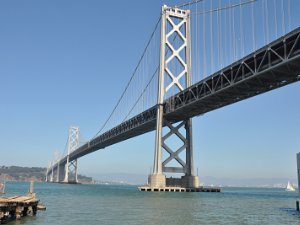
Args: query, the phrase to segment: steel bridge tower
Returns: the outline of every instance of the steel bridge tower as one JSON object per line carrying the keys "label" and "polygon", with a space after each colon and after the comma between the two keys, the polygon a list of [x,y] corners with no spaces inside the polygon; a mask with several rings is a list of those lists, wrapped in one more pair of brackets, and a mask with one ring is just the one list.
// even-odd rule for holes
{"label": "steel bridge tower", "polygon": [[45,179],[46,182],[55,182],[60,183],[58,182],[69,183],[78,183],[78,165],[77,158],[75,159],[70,160],[70,154],[79,147],[79,127],[73,126],[72,125],[69,129],[68,143],[67,154],[68,155],[60,157],[57,153],[54,158],[55,159],[50,162],[46,172]]}
{"label": "steel bridge tower", "polygon": [[[192,120],[188,119],[176,124],[174,124],[164,118],[163,103],[168,91],[176,89],[178,93],[191,85],[191,48],[190,25],[190,11],[177,8],[170,8],[165,5],[162,7],[161,30],[160,65],[158,84],[158,88],[156,133],[155,150],[153,173],[149,176],[148,181],[150,187],[157,188],[162,188],[168,186],[177,186],[185,188],[194,188],[199,187],[199,177],[194,175],[193,160],[192,125]],[[182,145],[177,148],[168,146],[166,140],[174,135]],[[184,174],[179,178],[166,178],[165,173],[171,173]],[[169,156],[162,162],[162,155],[163,151],[167,152]],[[163,132],[163,127],[167,127],[170,131],[165,134]],[[173,69],[174,65],[181,69],[178,71]],[[168,166],[174,162],[176,162],[177,166]],[[185,157],[182,157],[182,154],[185,150]],[[170,79],[170,84],[166,81]],[[175,38],[177,41],[175,45]]]}
{"label": "steel bridge tower", "polygon": [[[65,165],[65,174],[63,182],[67,183],[71,182],[78,183],[78,179],[77,158],[71,161],[69,159],[70,153],[74,151],[78,146],[79,148],[79,127],[78,127],[73,126],[69,128],[68,146],[67,161]],[[70,180],[70,178],[69,174],[70,173],[75,176],[73,180]]]}

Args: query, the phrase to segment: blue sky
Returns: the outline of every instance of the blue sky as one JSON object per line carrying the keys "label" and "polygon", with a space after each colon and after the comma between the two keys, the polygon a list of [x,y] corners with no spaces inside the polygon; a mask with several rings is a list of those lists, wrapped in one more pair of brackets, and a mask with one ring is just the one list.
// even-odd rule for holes
{"label": "blue sky", "polygon": [[[82,136],[87,140],[95,135],[109,114],[126,84],[138,60],[159,15],[162,1],[61,1],[39,1],[35,0],[22,1],[0,1],[0,141],[0,165],[46,166],[56,150],[63,151],[67,137],[69,125],[79,125]],[[199,171],[199,176],[231,177],[244,178],[279,177],[296,178],[296,153],[300,151],[300,82],[194,118],[194,136],[195,166]],[[147,174],[152,166],[154,151],[154,132],[112,146],[79,159],[79,173],[90,175],[115,172]],[[166,4],[174,5],[183,1],[165,1]]]}

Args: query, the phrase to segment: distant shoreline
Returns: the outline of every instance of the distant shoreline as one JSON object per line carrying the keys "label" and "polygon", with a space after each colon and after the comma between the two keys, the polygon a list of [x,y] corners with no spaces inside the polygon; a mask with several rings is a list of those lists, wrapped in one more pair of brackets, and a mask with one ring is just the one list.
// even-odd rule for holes
{"label": "distant shoreline", "polygon": [[[0,181],[9,181],[26,182],[33,181],[37,182],[41,182],[45,181],[45,174],[47,169],[42,167],[31,167],[11,166],[0,166]],[[91,183],[93,182],[93,178],[82,175],[78,175],[78,178],[81,183]]]}

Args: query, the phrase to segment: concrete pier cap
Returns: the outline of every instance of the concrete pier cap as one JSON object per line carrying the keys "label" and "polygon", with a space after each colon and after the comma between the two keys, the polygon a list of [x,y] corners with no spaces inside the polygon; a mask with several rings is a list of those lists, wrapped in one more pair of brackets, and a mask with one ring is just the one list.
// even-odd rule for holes
{"label": "concrete pier cap", "polygon": [[148,183],[150,187],[164,188],[166,185],[166,176],[163,174],[152,174],[150,175],[149,175],[148,179]]}
{"label": "concrete pier cap", "polygon": [[188,175],[183,176],[180,178],[165,178],[167,177],[163,174],[151,174],[153,175],[149,175],[148,180],[149,187],[156,188],[162,188],[174,186],[184,188],[199,188],[200,186],[200,181],[198,176]]}
{"label": "concrete pier cap", "polygon": [[187,188],[196,188],[200,187],[200,180],[198,176],[195,176],[191,175],[189,176],[184,176],[180,179],[182,179],[183,186]]}

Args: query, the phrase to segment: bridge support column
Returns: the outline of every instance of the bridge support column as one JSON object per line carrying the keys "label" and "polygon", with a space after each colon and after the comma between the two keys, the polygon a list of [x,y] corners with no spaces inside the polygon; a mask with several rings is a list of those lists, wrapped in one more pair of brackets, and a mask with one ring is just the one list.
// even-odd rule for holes
{"label": "bridge support column", "polygon": [[78,159],[76,159],[75,162],[76,162],[75,173],[75,182],[78,183]]}
{"label": "bridge support column", "polygon": [[57,170],[59,170],[58,174],[59,178],[58,176],[58,182],[63,182],[64,181],[65,171],[65,165],[63,165],[59,163],[58,167],[59,169]]}
{"label": "bridge support column", "polygon": [[61,170],[60,165],[58,160],[57,164],[57,168],[56,173],[57,173],[56,178],[56,182],[60,182],[60,168]]}
{"label": "bridge support column", "polygon": [[56,180],[54,180],[58,183],[63,181],[64,180],[65,172],[65,166],[60,164],[59,160],[57,163],[56,174]]}
{"label": "bridge support column", "polygon": [[[162,188],[168,186],[177,186],[185,188],[195,188],[199,187],[199,178],[194,175],[193,161],[192,126],[192,120],[190,119],[174,124],[174,122],[165,118],[163,109],[164,99],[170,96],[170,95],[183,90],[191,85],[191,60],[190,21],[190,11],[177,8],[171,8],[163,5],[162,9],[161,30],[160,65],[158,84],[158,96],[157,117],[156,130],[155,153],[154,159],[153,174],[149,176],[148,183],[151,188]],[[166,178],[165,173],[174,173],[184,175],[179,178]],[[174,143],[168,143],[171,136],[177,138],[176,143],[180,142],[182,144],[178,147],[174,147]],[[169,156],[162,161],[163,155],[163,149]],[[165,134],[162,133],[165,126],[169,131]],[[183,129],[185,132],[181,133]],[[182,154],[185,150],[183,157]]]}
{"label": "bridge support column", "polygon": [[51,168],[52,167],[51,169],[50,182],[53,182],[54,174],[53,161],[52,164]]}
{"label": "bridge support column", "polygon": [[49,182],[49,171],[51,167],[51,162],[47,168],[45,176],[45,182]]}
{"label": "bridge support column", "polygon": [[63,182],[66,183],[68,183],[69,179],[69,154],[67,157],[67,161],[65,165],[65,174]]}

